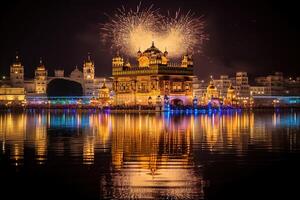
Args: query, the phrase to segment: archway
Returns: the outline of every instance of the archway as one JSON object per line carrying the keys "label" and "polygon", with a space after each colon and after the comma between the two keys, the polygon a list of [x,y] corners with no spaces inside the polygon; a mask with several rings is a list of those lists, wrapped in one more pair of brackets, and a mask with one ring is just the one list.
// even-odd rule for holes
{"label": "archway", "polygon": [[173,99],[171,102],[172,105],[177,106],[183,106],[183,101],[181,99],[175,98],[177,99]]}
{"label": "archway", "polygon": [[47,96],[82,96],[83,94],[83,89],[81,84],[77,82],[69,80],[63,79],[54,79],[50,81],[47,86]]}

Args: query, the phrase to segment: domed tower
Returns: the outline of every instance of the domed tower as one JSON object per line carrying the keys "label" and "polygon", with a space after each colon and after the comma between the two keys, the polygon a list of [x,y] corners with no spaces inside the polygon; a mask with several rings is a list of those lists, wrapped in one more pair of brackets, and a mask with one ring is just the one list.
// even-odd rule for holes
{"label": "domed tower", "polygon": [[206,95],[208,99],[208,100],[214,98],[218,98],[219,96],[219,94],[216,87],[214,85],[213,80],[211,80],[210,83],[207,88],[207,95]]}
{"label": "domed tower", "polygon": [[138,59],[142,56],[142,52],[140,51],[140,47],[137,53],[137,59]]}
{"label": "domed tower", "polygon": [[83,77],[84,89],[84,95],[89,96],[93,96],[94,94],[94,84],[95,70],[94,63],[91,59],[91,56],[89,52],[87,59],[84,61],[83,68]]}
{"label": "domed tower", "polygon": [[110,102],[110,91],[108,87],[107,87],[105,83],[105,79],[104,79],[102,87],[99,90],[99,99],[102,106],[107,106]]}
{"label": "domed tower", "polygon": [[84,62],[83,67],[83,72],[84,80],[93,80],[95,75],[95,70],[94,63],[91,59],[91,55],[89,52],[87,58]]}
{"label": "domed tower", "polygon": [[35,92],[39,94],[45,94],[47,89],[47,71],[44,64],[43,63],[42,58],[40,58],[39,64],[36,70],[35,71],[35,76],[34,80],[35,86]]}
{"label": "domed tower", "polygon": [[117,51],[117,53],[115,57],[113,57],[112,62],[112,67],[123,67],[124,63],[124,62],[123,58],[119,55],[119,51]]}
{"label": "domed tower", "polygon": [[129,59],[127,59],[124,65],[124,67],[129,68],[131,68],[131,63],[130,65]]}
{"label": "domed tower", "polygon": [[233,86],[232,85],[231,83],[227,91],[227,99],[230,101],[234,100],[236,96],[235,94],[235,90]]}
{"label": "domed tower", "polygon": [[152,41],[152,44],[150,48],[146,49],[138,59],[139,65],[139,67],[148,67],[153,64],[158,64],[158,62],[161,63],[161,57],[163,54],[156,46],[155,48],[154,41]]}
{"label": "domed tower", "polygon": [[168,56],[168,52],[166,48],[165,49],[164,54],[163,54],[166,58]]}
{"label": "domed tower", "polygon": [[77,66],[76,66],[74,70],[71,72],[70,77],[70,78],[75,79],[82,79],[83,77],[83,73],[79,70]]}
{"label": "domed tower", "polygon": [[109,88],[106,86],[105,81],[104,79],[102,87],[100,89],[99,94],[99,98],[101,98],[108,99],[109,97]]}
{"label": "domed tower", "polygon": [[162,56],[161,55],[161,60],[162,60],[161,64],[166,65],[167,65],[169,60],[168,59],[168,52],[166,48],[165,50]]}
{"label": "domed tower", "polygon": [[184,67],[192,67],[193,66],[193,62],[192,55],[187,52],[182,58],[182,62],[181,66]]}
{"label": "domed tower", "polygon": [[21,62],[17,51],[16,54],[15,60],[11,66],[10,67],[10,77],[11,85],[14,87],[24,87],[24,67]]}

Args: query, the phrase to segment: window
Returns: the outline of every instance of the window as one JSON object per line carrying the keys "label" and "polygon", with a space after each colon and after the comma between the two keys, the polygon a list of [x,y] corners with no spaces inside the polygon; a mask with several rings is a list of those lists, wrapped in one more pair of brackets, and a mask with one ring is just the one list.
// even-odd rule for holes
{"label": "window", "polygon": [[173,85],[172,89],[175,91],[179,91],[182,90],[182,83],[180,82],[173,82],[172,85]]}

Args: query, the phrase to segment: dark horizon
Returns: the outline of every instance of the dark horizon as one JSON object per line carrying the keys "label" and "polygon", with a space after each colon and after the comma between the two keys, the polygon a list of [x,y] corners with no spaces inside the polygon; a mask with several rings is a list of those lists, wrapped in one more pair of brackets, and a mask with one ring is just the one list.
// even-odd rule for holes
{"label": "dark horizon", "polygon": [[[204,15],[207,22],[207,32],[211,38],[203,45],[203,54],[194,56],[195,74],[202,78],[206,78],[211,74],[216,77],[223,73],[231,75],[236,71],[246,71],[252,76],[269,74],[279,70],[287,76],[293,76],[300,75],[299,61],[297,51],[299,43],[297,25],[296,6],[291,3],[287,5],[271,2],[260,2],[256,1],[229,3],[218,1],[202,1],[167,0],[163,1],[142,1],[145,6],[153,4],[157,9],[174,11],[180,8],[184,11],[192,10],[197,15]],[[99,1],[84,1],[49,1],[45,2],[23,1],[15,1],[3,3],[1,7],[1,33],[0,75],[9,75],[9,65],[14,61],[15,52],[19,51],[25,70],[25,77],[29,78],[33,77],[34,71],[39,62],[39,58],[42,57],[51,76],[55,69],[64,69],[67,75],[77,66],[81,68],[84,59],[89,51],[92,55],[96,65],[96,76],[111,76],[111,60],[113,52],[100,42],[100,23],[104,23],[107,19],[104,13],[112,14],[115,10],[123,5],[127,8],[133,8],[141,1],[137,0]]]}

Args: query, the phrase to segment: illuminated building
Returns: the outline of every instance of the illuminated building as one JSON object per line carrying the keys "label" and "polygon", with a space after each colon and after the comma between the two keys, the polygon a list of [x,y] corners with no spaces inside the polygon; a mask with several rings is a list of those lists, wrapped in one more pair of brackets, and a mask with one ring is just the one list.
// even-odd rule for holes
{"label": "illuminated building", "polygon": [[24,88],[11,87],[7,85],[4,85],[0,87],[0,104],[21,104],[25,102],[25,92]]}
{"label": "illuminated building", "polygon": [[105,81],[104,81],[102,86],[99,91],[99,100],[100,104],[104,106],[108,106],[111,102],[110,99],[111,101],[110,96],[110,90],[106,85]]}
{"label": "illuminated building", "polygon": [[238,97],[243,98],[249,98],[250,92],[250,87],[248,81],[248,77],[247,72],[237,72],[236,75],[235,79],[235,83],[233,84],[235,89],[236,89],[237,95]]}
{"label": "illuminated building", "polygon": [[284,80],[282,72],[275,72],[275,74],[266,76],[267,77],[259,77],[255,78],[255,81],[258,86],[263,86],[268,87],[268,90],[270,90],[270,95],[284,95]]}
{"label": "illuminated building", "polygon": [[300,94],[300,77],[292,78],[293,77],[289,77],[284,79],[284,86],[285,92],[283,93],[290,95],[296,95]]}
{"label": "illuminated building", "polygon": [[77,80],[81,80],[83,77],[83,73],[79,70],[77,66],[76,66],[74,70],[71,72],[70,77],[72,79]]}
{"label": "illuminated building", "polygon": [[217,89],[214,85],[213,79],[212,81],[211,79],[209,86],[208,84],[206,95],[208,99],[217,98],[219,98],[219,93]]}
{"label": "illuminated building", "polygon": [[10,79],[12,87],[23,87],[24,83],[24,67],[21,62],[19,57],[17,53],[15,59],[14,63],[10,66]]}
{"label": "illuminated building", "polygon": [[40,63],[36,70],[35,71],[35,76],[34,80],[35,86],[35,92],[38,94],[46,94],[47,84],[47,70],[46,70],[44,65],[42,61],[42,59],[40,59]]}
{"label": "illuminated building", "polygon": [[210,83],[207,88],[206,96],[206,100],[207,104],[219,105],[220,104],[219,93],[217,89],[214,85],[213,79],[212,81],[211,79]]}
{"label": "illuminated building", "polygon": [[[54,76],[48,76],[48,72],[41,58],[35,72],[34,79],[30,79],[24,80],[24,67],[22,64],[18,55],[16,55],[15,60],[10,67],[10,79],[0,81],[9,87],[14,88],[22,88],[25,90],[26,96],[32,96],[30,97],[45,95],[47,94],[47,89],[49,84],[53,81],[60,79],[78,83],[80,84],[83,90],[83,95],[90,97],[98,97],[103,82],[105,78],[103,77],[95,77],[95,66],[90,54],[88,54],[87,59],[84,61],[82,71],[76,67],[71,73],[70,76],[65,76],[64,69],[58,69],[54,70]],[[106,87],[111,91],[112,87],[112,83],[110,79],[106,79]]]}
{"label": "illuminated building", "polygon": [[193,97],[195,97],[199,100],[202,101],[200,100],[204,99],[207,89],[207,86],[205,81],[203,80],[200,81],[196,76],[194,79],[193,77]]}
{"label": "illuminated building", "polygon": [[225,99],[227,95],[227,91],[231,83],[231,81],[228,76],[229,75],[222,75],[221,74],[220,79],[215,79],[213,80],[214,84],[218,91],[221,98]]}
{"label": "illuminated building", "polygon": [[225,103],[231,105],[235,104],[236,102],[236,92],[233,86],[232,85],[231,83],[227,90],[226,100]]}
{"label": "illuminated building", "polygon": [[137,53],[137,65],[132,65],[129,61],[125,61],[118,53],[112,60],[113,89],[115,93],[115,103],[118,105],[148,105],[150,100],[167,97],[169,98],[171,104],[184,105],[192,104],[193,94],[193,61],[191,55],[185,54],[182,58],[181,64],[170,62],[167,51],[163,52],[156,48],[153,41],[152,46],[143,52],[139,50]]}
{"label": "illuminated building", "polygon": [[264,86],[250,86],[250,94],[252,95],[256,95],[254,96],[259,95],[263,96],[267,95],[271,95],[271,91],[270,87]]}
{"label": "illuminated building", "polygon": [[91,57],[89,53],[87,59],[87,60],[84,61],[83,68],[83,72],[84,90],[84,94],[88,96],[93,96],[94,91],[94,87],[95,71],[94,63],[91,59]]}

